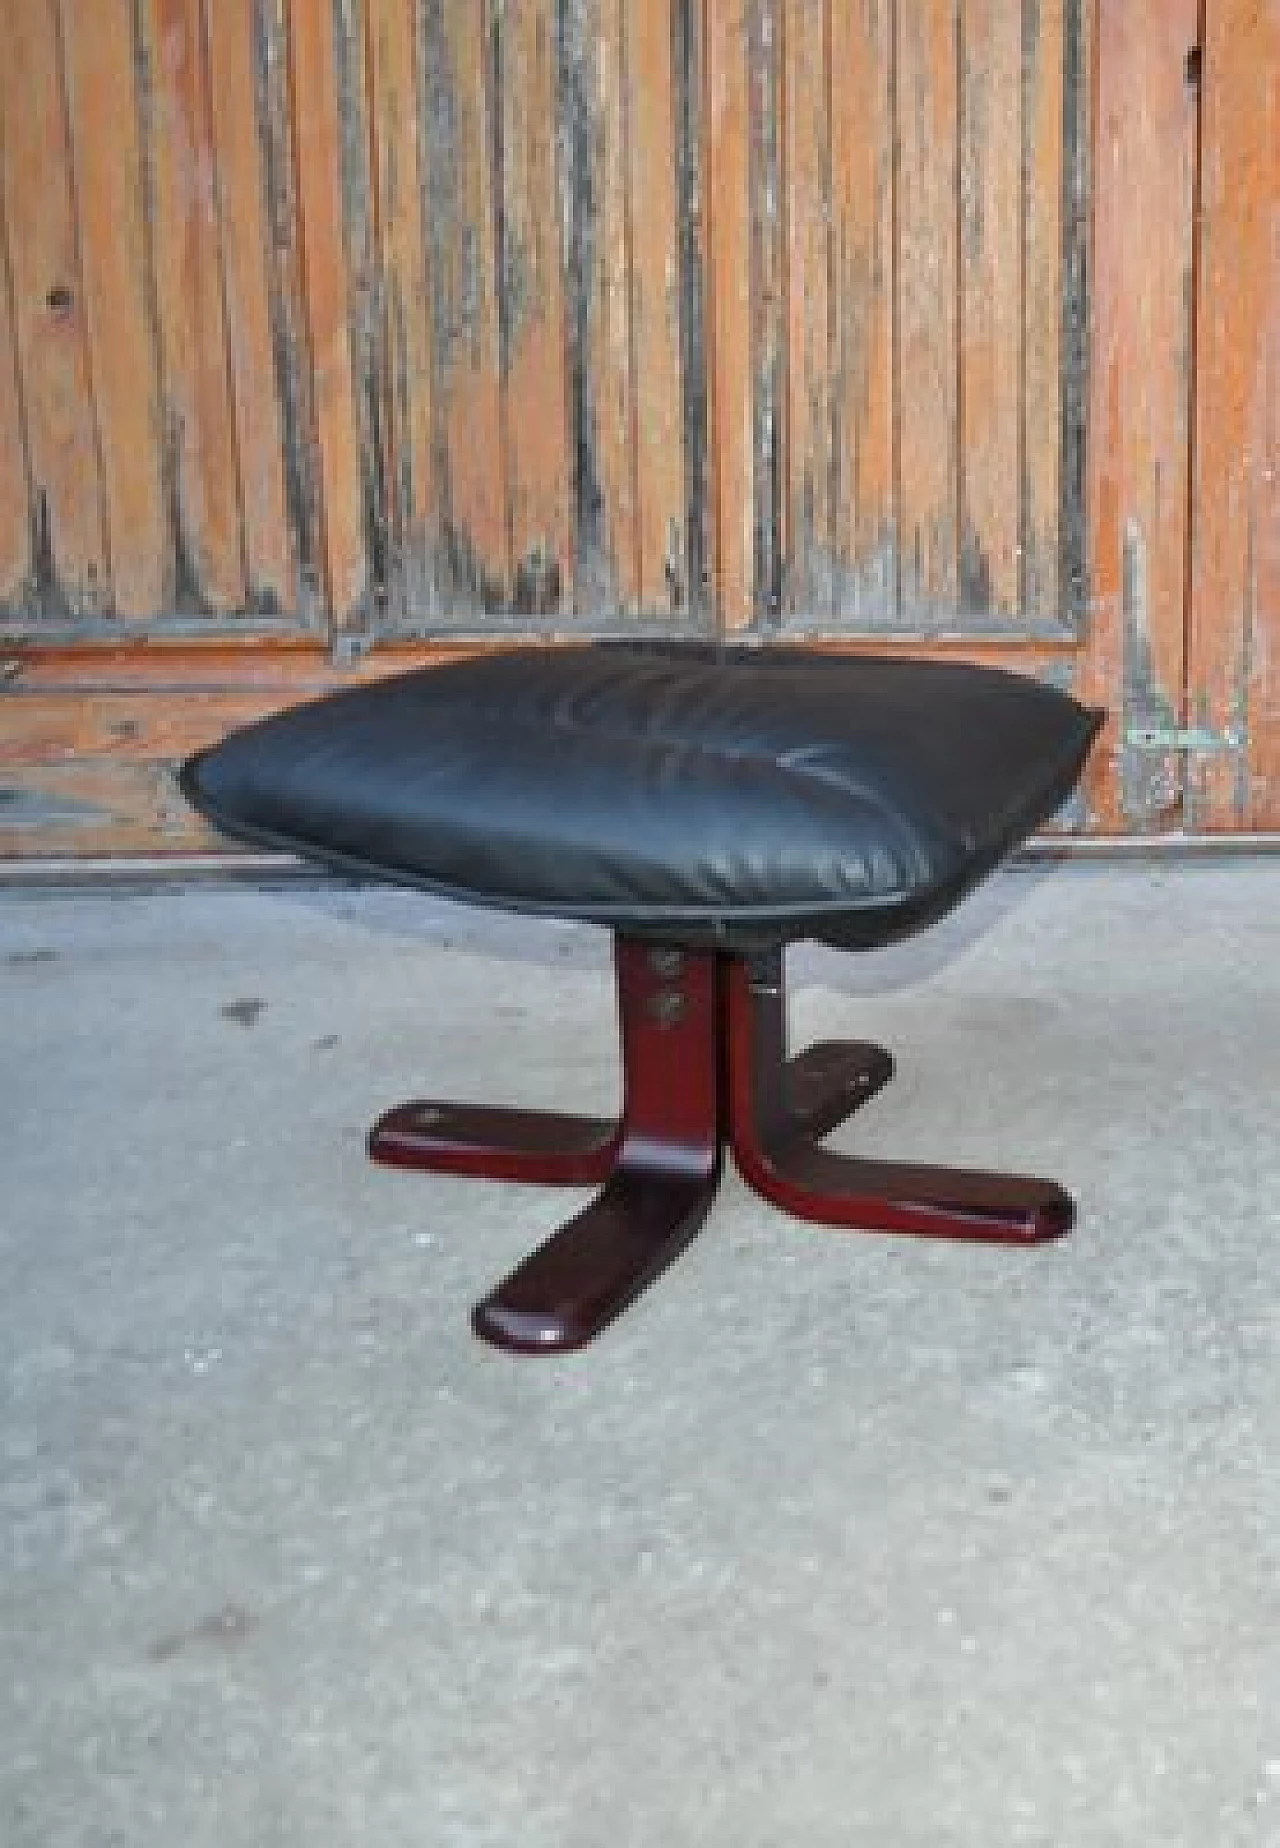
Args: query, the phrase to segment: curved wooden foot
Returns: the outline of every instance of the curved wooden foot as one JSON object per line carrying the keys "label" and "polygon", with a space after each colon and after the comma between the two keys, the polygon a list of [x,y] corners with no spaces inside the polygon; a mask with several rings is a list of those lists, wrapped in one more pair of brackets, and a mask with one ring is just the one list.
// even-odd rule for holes
{"label": "curved wooden foot", "polygon": [[[1074,1220],[1070,1197],[1055,1183],[1030,1178],[851,1158],[821,1147],[818,1138],[833,1125],[828,1112],[805,1112],[793,1102],[794,1086],[787,1081],[797,1062],[784,1065],[785,1021],[780,956],[726,962],[723,1013],[728,1042],[727,1116],[729,1142],[742,1175],[755,1190],[794,1216],[831,1226],[1000,1243],[1033,1243],[1064,1235]],[[892,1070],[871,1066],[882,1085]],[[859,1049],[851,1052],[850,1071],[857,1071]]]}
{"label": "curved wooden foot", "polygon": [[615,1163],[621,1134],[619,1125],[609,1120],[553,1113],[424,1100],[404,1104],[386,1113],[368,1133],[369,1157],[383,1165],[476,1177],[545,1184],[588,1185],[605,1181]]}
{"label": "curved wooden foot", "polygon": [[502,1284],[474,1308],[471,1321],[476,1334],[496,1346],[521,1353],[549,1353],[582,1347],[610,1322],[679,1255],[702,1226],[718,1188],[719,1159],[710,1174],[699,1177],[622,1167],[595,1200],[521,1263]]}

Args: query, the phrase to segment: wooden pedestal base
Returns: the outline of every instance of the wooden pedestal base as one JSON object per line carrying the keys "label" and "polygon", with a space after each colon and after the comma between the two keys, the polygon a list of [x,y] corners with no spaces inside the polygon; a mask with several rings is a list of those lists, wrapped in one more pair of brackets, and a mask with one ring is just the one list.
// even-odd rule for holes
{"label": "wooden pedestal base", "polygon": [[825,1148],[821,1139],[874,1096],[893,1076],[892,1058],[877,1045],[823,1041],[787,1058],[782,951],[751,957],[688,951],[617,936],[615,950],[623,1072],[623,1108],[620,1122],[425,1100],[402,1105],[381,1118],[369,1135],[373,1160],[406,1168],[507,1180],[601,1186],[596,1199],[521,1263],[472,1313],[476,1334],[500,1347],[527,1353],[575,1349],[590,1340],[675,1258],[701,1227],[717,1189],[726,1146],[747,1184],[793,1215],[835,1227],[1002,1243],[1036,1243],[1068,1232],[1073,1218],[1072,1200],[1054,1183],[1018,1177],[852,1158]]}

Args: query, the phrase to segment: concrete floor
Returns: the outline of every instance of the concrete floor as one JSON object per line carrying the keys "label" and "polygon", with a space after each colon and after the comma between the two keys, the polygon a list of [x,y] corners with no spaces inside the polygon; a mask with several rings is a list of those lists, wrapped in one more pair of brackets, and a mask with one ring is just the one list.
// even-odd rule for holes
{"label": "concrete floor", "polygon": [[601,935],[344,889],[0,900],[0,1837],[5,1848],[303,1848],[658,1848],[946,1848],[1275,1845],[1280,1832],[1280,861],[1007,873],[915,946],[862,959],[804,948],[793,957],[798,1032],[874,1034],[896,1048],[901,1076],[860,1122],[858,1143],[889,1152],[1051,1171],[1077,1191],[1082,1221],[1065,1244],[1026,1254],[832,1235],[790,1224],[732,1181],[688,1256],[595,1348],[564,1360],[514,1362],[470,1339],[467,1305],[573,1204],[573,1196],[373,1171],[360,1148],[367,1119],[415,1088],[598,1108],[615,1090],[607,942]]}

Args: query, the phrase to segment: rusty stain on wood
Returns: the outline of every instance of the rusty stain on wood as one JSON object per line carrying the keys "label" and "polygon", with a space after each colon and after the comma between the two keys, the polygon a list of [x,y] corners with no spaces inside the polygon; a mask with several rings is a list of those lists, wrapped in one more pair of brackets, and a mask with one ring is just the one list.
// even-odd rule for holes
{"label": "rusty stain on wood", "polygon": [[104,0],[91,7],[63,6],[70,134],[77,176],[78,235],[84,277],[85,313],[99,417],[106,509],[112,564],[112,607],[119,616],[135,620],[173,603],[176,591],[164,475],[158,346],[151,275],[150,227],[144,222],[143,152],[135,77],[132,0]]}
{"label": "rusty stain on wood", "polygon": [[76,231],[75,189],[66,112],[57,0],[11,0],[6,9],[4,55],[0,62],[0,167],[12,289],[14,330],[24,394],[25,423],[31,483],[30,519],[31,607],[44,616],[95,616],[110,609],[110,571],[100,455]]}
{"label": "rusty stain on wood", "polygon": [[217,171],[229,368],[232,395],[246,572],[245,609],[265,615],[295,610],[299,602],[285,491],[284,428],[275,365],[269,285],[269,224],[262,107],[256,57],[256,0],[204,0]]}
{"label": "rusty stain on wood", "polygon": [[1188,760],[1187,825],[1200,829],[1280,828],[1280,0],[1216,0],[1206,13],[1201,167],[1189,681],[1195,697],[1194,722],[1239,741],[1230,753]]}

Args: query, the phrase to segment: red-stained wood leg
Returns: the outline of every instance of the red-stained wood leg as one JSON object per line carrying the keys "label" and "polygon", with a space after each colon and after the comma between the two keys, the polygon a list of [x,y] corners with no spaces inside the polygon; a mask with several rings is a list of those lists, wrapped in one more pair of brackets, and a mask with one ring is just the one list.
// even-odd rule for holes
{"label": "red-stained wood leg", "polygon": [[[726,1133],[743,1179],[764,1197],[797,1217],[837,1227],[1001,1243],[1032,1243],[1063,1235],[1073,1223],[1073,1202],[1057,1184],[1037,1179],[853,1158],[822,1147],[819,1137],[841,1119],[832,1109],[805,1110],[805,1085],[788,1081],[806,1070],[805,1059],[785,1063],[785,1000],[782,951],[755,958],[725,957],[722,968],[722,1028],[726,1041]],[[867,1097],[891,1075],[888,1056],[873,1048],[848,1048],[845,1087],[862,1088]],[[824,1046],[822,1062],[838,1067],[835,1051]]]}
{"label": "red-stained wood leg", "polygon": [[524,1353],[561,1351],[582,1346],[615,1318],[684,1248],[701,1227],[716,1192],[720,1176],[718,998],[716,957],[616,938],[615,942],[624,1082],[623,1113],[613,1170],[598,1197],[520,1264],[472,1313],[475,1333],[497,1346]]}
{"label": "red-stained wood leg", "polygon": [[474,1177],[546,1184],[586,1185],[605,1180],[614,1165],[621,1128],[609,1120],[553,1113],[420,1099],[387,1112],[368,1134],[368,1155],[381,1165]]}

